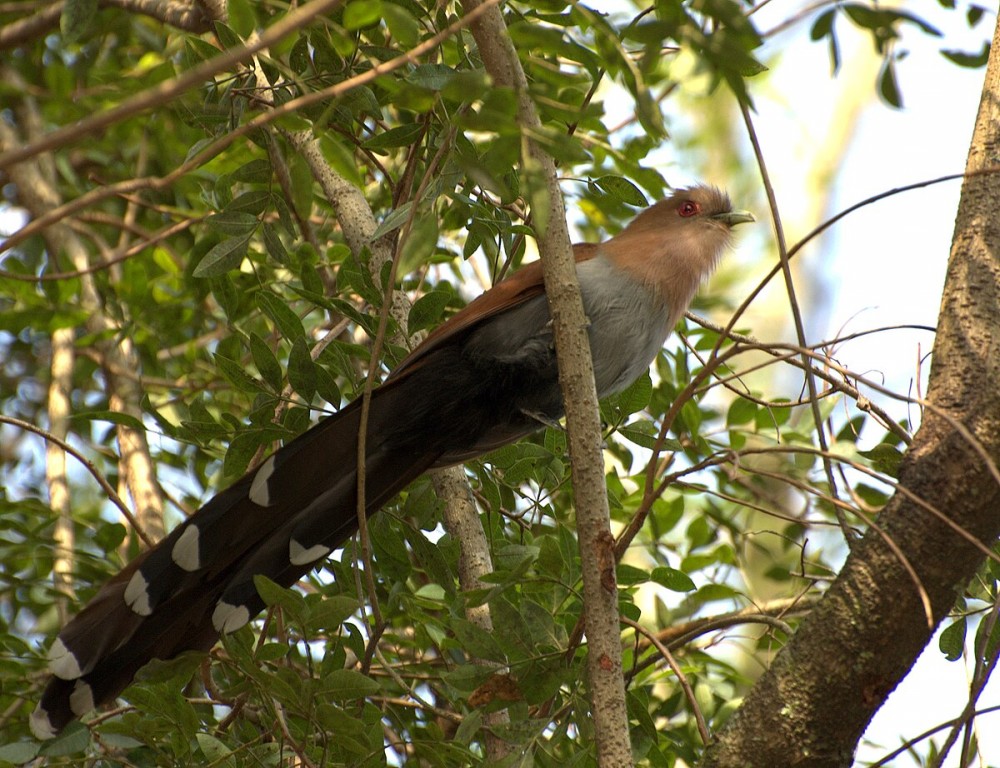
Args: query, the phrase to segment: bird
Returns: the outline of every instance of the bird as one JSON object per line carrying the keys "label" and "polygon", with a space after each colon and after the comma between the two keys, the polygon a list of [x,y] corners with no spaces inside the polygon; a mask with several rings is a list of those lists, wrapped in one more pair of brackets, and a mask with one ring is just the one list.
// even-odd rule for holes
{"label": "bird", "polygon": [[[49,678],[29,725],[38,739],[54,738],[68,723],[115,699],[150,659],[170,659],[187,650],[208,651],[220,637],[245,625],[266,607],[253,582],[257,574],[289,588],[357,531],[358,450],[363,398],[356,399],[285,444],[124,567],[64,627],[48,649]],[[549,311],[540,263],[536,260],[495,285],[435,329],[370,394],[365,436],[364,487],[367,514],[375,513],[424,472],[462,463],[556,423],[564,415]],[[679,189],[638,213],[620,233],[605,242],[575,244],[574,257],[588,329],[597,393],[601,398],[623,391],[646,371],[697,292],[730,244],[734,226],[755,220],[749,212],[734,210],[727,194],[712,186],[698,185]]]}

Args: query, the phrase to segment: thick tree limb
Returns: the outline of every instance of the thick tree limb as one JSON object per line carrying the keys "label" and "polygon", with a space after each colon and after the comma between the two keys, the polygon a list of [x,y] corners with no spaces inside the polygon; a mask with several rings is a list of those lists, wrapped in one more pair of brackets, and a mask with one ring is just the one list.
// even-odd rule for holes
{"label": "thick tree limb", "polygon": [[879,526],[912,565],[932,606],[933,620],[928,622],[913,580],[882,536],[872,529],[855,548],[836,581],[707,752],[703,765],[712,768],[806,766],[817,768],[849,766],[857,743],[869,721],[909,669],[982,561],[982,552],[927,509],[943,510],[957,524],[987,546],[1000,535],[1000,489],[984,456],[996,463],[1000,457],[1000,259],[996,251],[1000,238],[1000,189],[991,175],[981,173],[1000,152],[1000,24],[994,38],[959,207],[934,350],[924,420],[901,467],[898,491],[879,517]]}
{"label": "thick tree limb", "polygon": [[[194,34],[200,34],[212,30],[214,21],[226,19],[227,14],[224,0],[100,0],[99,7],[111,7],[148,16],[173,27]],[[41,9],[35,13],[12,22],[0,28],[0,50],[14,48],[25,44],[57,28],[65,6],[65,2],[56,2]]]}

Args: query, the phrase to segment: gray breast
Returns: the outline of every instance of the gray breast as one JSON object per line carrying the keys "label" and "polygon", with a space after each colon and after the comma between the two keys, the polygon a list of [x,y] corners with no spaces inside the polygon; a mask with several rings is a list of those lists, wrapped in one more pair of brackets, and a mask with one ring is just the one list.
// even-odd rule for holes
{"label": "gray breast", "polygon": [[[668,307],[651,291],[598,256],[577,266],[584,307],[589,323],[588,331],[593,357],[598,394],[602,397],[622,391],[646,370],[670,332]],[[554,365],[550,318],[546,297],[539,296],[486,322],[472,334],[466,346],[467,354],[483,364],[517,365],[540,371]]]}
{"label": "gray breast", "polygon": [[585,312],[590,322],[589,330],[598,394],[602,397],[622,391],[638,378],[649,366],[672,329],[668,326],[670,312],[664,301],[642,284],[612,266],[601,256],[578,265]]}

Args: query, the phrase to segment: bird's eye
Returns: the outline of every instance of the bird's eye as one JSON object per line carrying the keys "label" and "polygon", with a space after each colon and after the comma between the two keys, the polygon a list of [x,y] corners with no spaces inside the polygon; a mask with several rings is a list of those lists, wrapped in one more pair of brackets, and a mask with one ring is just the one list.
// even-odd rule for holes
{"label": "bird's eye", "polygon": [[700,206],[698,203],[691,201],[685,201],[678,207],[678,214],[682,217],[690,217],[700,213]]}

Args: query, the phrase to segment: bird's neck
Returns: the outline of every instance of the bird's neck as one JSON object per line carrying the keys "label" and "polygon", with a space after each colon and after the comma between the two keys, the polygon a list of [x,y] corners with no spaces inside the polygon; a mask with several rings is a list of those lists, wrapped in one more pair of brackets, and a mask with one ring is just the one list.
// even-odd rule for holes
{"label": "bird's neck", "polygon": [[616,267],[657,295],[671,309],[670,327],[673,327],[687,309],[702,281],[711,273],[719,259],[725,245],[725,239],[712,243],[710,238],[687,237],[685,233],[675,233],[665,236],[662,231],[646,230],[638,232],[626,232],[602,245],[603,255]]}

